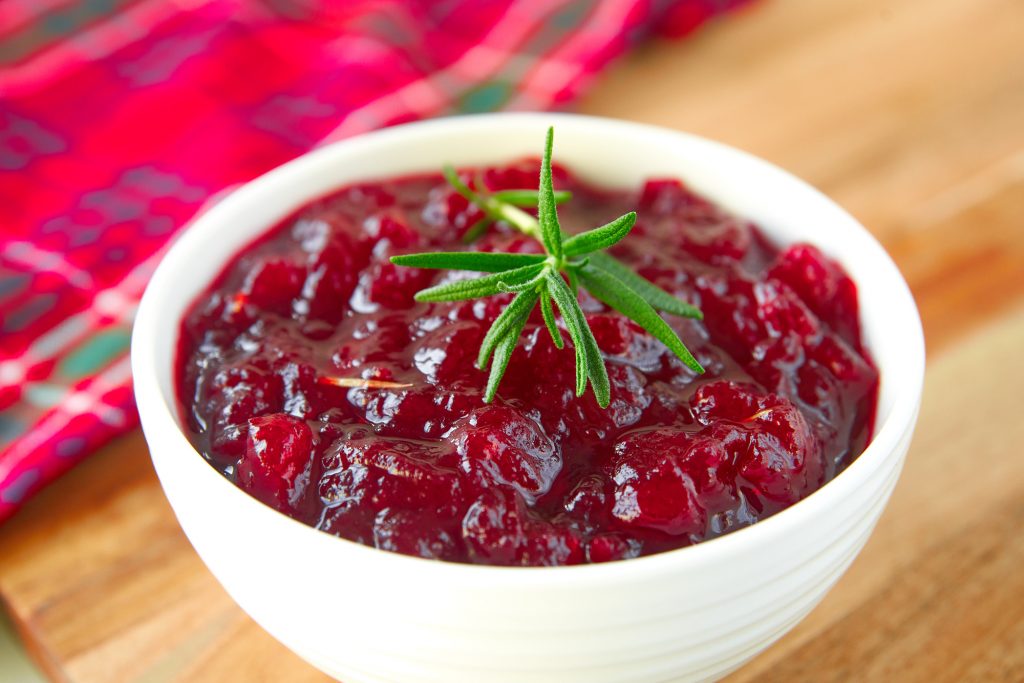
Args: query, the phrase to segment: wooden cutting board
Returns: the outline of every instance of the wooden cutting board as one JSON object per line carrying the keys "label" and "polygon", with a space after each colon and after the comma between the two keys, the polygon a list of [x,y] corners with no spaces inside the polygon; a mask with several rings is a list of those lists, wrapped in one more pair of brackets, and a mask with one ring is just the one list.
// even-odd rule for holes
{"label": "wooden cutting board", "polygon": [[[686,42],[645,46],[614,68],[579,107],[584,112],[639,120],[697,132],[748,149],[810,180],[857,215],[890,250],[918,298],[928,339],[929,365],[921,419],[908,464],[890,505],[869,544],[845,577],[805,622],[729,680],[735,681],[1024,681],[1024,409],[1024,4],[1017,0],[764,0]],[[140,433],[118,440],[37,498],[0,530],[0,595],[38,663],[53,680],[77,683],[162,683],[248,681],[303,683],[326,679],[273,641],[234,606],[190,549],[159,489]]]}

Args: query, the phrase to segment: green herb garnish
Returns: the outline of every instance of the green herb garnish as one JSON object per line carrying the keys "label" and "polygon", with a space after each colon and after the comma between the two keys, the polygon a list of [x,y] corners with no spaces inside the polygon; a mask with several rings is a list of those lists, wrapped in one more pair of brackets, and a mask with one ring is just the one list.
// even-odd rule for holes
{"label": "green herb garnish", "polygon": [[[399,266],[484,272],[490,275],[435,286],[418,292],[415,299],[422,302],[458,301],[513,292],[516,296],[495,320],[482,342],[476,365],[483,370],[490,361],[490,372],[484,400],[491,403],[530,313],[539,301],[546,327],[557,348],[565,348],[555,317],[556,306],[574,347],[576,359],[576,396],[582,396],[589,381],[600,407],[607,407],[610,401],[610,387],[605,363],[578,300],[579,285],[589,291],[594,297],[636,322],[675,353],[695,373],[705,372],[658,311],[701,320],[701,311],[658,287],[603,251],[624,239],[636,222],[636,212],[627,213],[607,224],[569,237],[561,231],[556,206],[572,198],[570,193],[553,190],[551,166],[553,129],[548,129],[542,162],[539,190],[505,190],[489,193],[479,178],[476,191],[464,183],[451,165],[444,168],[444,175],[455,190],[481,209],[485,216],[466,233],[467,242],[477,238],[498,220],[541,242],[546,254],[465,252],[425,253],[392,257],[391,261]],[[537,206],[537,218],[522,208]]]}

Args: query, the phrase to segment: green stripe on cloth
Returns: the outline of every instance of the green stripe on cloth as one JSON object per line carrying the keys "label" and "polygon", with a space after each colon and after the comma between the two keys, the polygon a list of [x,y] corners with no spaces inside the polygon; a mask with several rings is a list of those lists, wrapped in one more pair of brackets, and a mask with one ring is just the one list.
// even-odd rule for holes
{"label": "green stripe on cloth", "polygon": [[118,14],[139,0],[81,0],[60,7],[51,11],[29,25],[0,41],[0,64],[8,65],[20,62],[73,34],[81,32],[89,25],[108,15]]}
{"label": "green stripe on cloth", "polygon": [[508,83],[497,81],[484,83],[465,92],[459,99],[457,106],[457,110],[464,113],[480,113],[494,110],[500,108],[508,99],[513,91],[513,86]]}
{"label": "green stripe on cloth", "polygon": [[88,339],[60,362],[58,368],[59,372],[68,378],[74,380],[84,377],[97,371],[116,356],[128,349],[130,341],[130,332],[126,329],[116,328],[101,332]]}

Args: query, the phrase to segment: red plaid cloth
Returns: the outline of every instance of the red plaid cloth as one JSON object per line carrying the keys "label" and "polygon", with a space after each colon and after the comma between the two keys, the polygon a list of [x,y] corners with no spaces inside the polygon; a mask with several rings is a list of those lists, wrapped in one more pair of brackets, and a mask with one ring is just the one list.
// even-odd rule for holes
{"label": "red plaid cloth", "polygon": [[544,109],[570,102],[609,60],[656,30],[671,37],[684,34],[739,0],[102,0],[2,0],[0,8],[0,521],[14,512],[24,500],[109,439],[136,425],[127,352],[133,313],[148,278],[170,239],[210,198],[320,144],[379,127],[430,116],[499,109]]}

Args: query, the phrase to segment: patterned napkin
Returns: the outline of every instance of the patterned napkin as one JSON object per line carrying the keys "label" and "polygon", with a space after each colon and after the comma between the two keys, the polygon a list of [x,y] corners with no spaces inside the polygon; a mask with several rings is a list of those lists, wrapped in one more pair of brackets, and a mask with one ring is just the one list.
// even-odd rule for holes
{"label": "patterned napkin", "polygon": [[0,4],[0,521],[12,514],[23,501],[109,439],[136,426],[127,351],[134,310],[151,273],[173,235],[218,194],[323,143],[400,122],[455,113],[555,108],[573,100],[611,59],[652,34],[680,37],[741,0],[81,0],[3,0]]}

